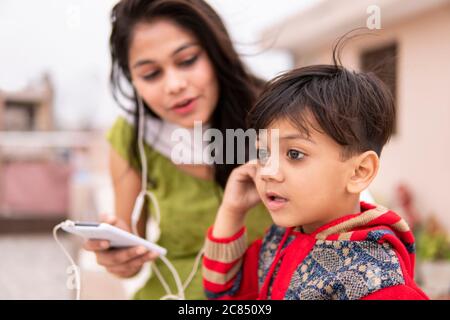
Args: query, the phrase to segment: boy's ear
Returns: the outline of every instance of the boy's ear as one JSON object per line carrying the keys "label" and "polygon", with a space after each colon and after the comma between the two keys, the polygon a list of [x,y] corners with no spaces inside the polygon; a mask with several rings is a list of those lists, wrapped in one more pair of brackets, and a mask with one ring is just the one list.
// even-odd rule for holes
{"label": "boy's ear", "polygon": [[347,192],[354,194],[360,193],[367,188],[375,177],[378,171],[379,165],[379,158],[377,154],[373,151],[367,151],[353,158],[352,165],[352,172],[347,184]]}

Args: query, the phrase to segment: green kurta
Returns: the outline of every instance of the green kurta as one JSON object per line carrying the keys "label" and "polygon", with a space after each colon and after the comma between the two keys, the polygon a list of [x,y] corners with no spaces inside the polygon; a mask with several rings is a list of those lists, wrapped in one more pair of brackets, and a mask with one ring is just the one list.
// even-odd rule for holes
{"label": "green kurta", "polygon": [[[169,159],[155,150],[150,146],[144,143],[148,166],[148,176],[156,182],[154,187],[150,186],[149,190],[154,193],[159,203],[161,215],[160,227],[161,235],[158,244],[168,249],[167,257],[175,267],[184,282],[192,270],[196,256],[203,245],[207,229],[214,221],[220,202],[218,195],[222,196],[224,190],[214,181],[209,181],[191,176],[177,168]],[[129,151],[132,142],[133,126],[120,116],[108,133],[108,139],[112,147],[135,168],[139,168],[137,160],[131,158]],[[264,232],[272,223],[270,216],[263,205],[258,205],[249,214],[247,219],[248,239],[252,241],[262,236]],[[158,299],[166,293],[156,276],[152,275],[145,284],[135,295],[135,299]],[[187,299],[205,299],[202,285],[201,266],[185,293]],[[157,260],[157,264],[173,293],[177,292],[173,278],[169,270],[161,261]],[[149,203],[147,214],[150,215],[154,210]]]}

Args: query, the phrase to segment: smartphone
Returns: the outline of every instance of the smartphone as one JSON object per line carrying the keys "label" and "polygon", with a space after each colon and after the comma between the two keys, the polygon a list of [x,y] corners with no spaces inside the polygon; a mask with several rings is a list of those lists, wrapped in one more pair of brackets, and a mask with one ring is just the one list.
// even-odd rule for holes
{"label": "smartphone", "polygon": [[106,223],[88,222],[77,222],[67,221],[62,225],[62,229],[67,232],[80,236],[87,240],[106,240],[110,242],[110,248],[123,248],[135,246],[145,246],[148,250],[156,252],[163,256],[167,255],[167,250],[164,248],[156,244],[139,237],[131,233]]}

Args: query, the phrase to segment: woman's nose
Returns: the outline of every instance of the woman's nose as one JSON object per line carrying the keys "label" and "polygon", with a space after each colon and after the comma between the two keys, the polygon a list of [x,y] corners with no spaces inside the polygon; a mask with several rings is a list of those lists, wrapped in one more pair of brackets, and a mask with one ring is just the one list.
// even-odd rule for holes
{"label": "woman's nose", "polygon": [[187,87],[187,82],[185,78],[178,72],[174,71],[168,71],[166,74],[166,93],[173,95],[179,94],[181,92]]}

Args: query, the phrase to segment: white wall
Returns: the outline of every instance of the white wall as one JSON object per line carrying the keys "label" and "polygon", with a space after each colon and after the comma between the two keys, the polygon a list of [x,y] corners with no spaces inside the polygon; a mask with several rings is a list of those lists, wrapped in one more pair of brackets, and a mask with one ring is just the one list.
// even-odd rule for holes
{"label": "white wall", "polygon": [[[395,187],[403,181],[411,188],[415,196],[416,205],[423,215],[436,214],[448,230],[450,230],[450,210],[447,203],[450,192],[450,65],[450,4],[387,27],[376,37],[367,37],[348,44],[343,53],[343,64],[350,68],[358,68],[360,54],[364,49],[376,47],[397,40],[398,48],[397,95],[398,109],[398,120],[397,133],[383,151],[380,172],[371,187],[372,194],[382,203],[389,206],[395,205]],[[331,44],[327,43],[321,49],[302,59],[299,63],[330,63],[331,51]]]}

